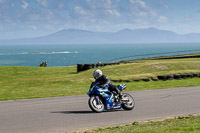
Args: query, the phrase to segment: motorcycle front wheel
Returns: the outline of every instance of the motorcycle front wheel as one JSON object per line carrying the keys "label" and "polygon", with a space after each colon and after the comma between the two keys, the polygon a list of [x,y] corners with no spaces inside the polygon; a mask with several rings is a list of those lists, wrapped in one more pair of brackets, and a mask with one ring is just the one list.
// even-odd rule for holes
{"label": "motorcycle front wheel", "polygon": [[133,97],[129,94],[127,93],[123,93],[122,98],[122,100],[125,99],[125,101],[122,105],[122,108],[125,110],[132,110],[134,108],[135,104]]}
{"label": "motorcycle front wheel", "polygon": [[104,111],[104,105],[100,97],[97,104],[97,102],[95,98],[95,96],[91,96],[88,101],[89,106],[91,109],[93,111],[97,113],[99,113],[103,111]]}

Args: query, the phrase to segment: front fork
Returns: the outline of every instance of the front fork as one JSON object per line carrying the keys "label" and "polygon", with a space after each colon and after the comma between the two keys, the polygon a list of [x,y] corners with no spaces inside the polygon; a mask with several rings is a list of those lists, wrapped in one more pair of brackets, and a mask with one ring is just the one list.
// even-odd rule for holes
{"label": "front fork", "polygon": [[99,96],[95,96],[95,99],[98,106],[100,103]]}
{"label": "front fork", "polygon": [[[113,94],[109,95],[107,94],[105,94],[102,96],[104,100],[103,104],[104,103],[106,111],[107,110],[111,108],[113,108],[113,101],[114,97],[113,99]],[[99,96],[95,96],[95,98],[97,105],[101,104],[100,101],[100,97]]]}
{"label": "front fork", "polygon": [[[115,108],[120,109],[121,108],[120,99],[117,103],[116,100],[114,103],[114,99],[115,99],[113,94],[111,92],[111,95],[109,95],[105,93],[100,93],[103,95],[101,95],[104,100],[103,104],[105,105],[105,109],[108,110],[112,108]],[[99,96],[95,96],[95,98],[97,105],[101,104],[100,101],[100,97]],[[116,103],[118,104],[115,104]]]}

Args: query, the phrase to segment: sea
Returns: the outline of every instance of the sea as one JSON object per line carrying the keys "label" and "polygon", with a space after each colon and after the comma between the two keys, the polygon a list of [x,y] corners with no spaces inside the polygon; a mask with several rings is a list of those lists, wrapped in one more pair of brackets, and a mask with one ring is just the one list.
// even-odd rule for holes
{"label": "sea", "polygon": [[78,64],[82,64],[95,63],[99,62],[106,63],[113,59],[123,57],[139,55],[159,53],[172,52],[190,50],[196,50],[200,49],[200,43],[159,43],[153,44],[149,43],[147,44],[71,44],[61,45],[57,44],[53,45],[42,45],[44,44],[38,45],[0,45],[0,66],[31,66],[35,67],[39,66],[42,61],[47,61],[47,66],[53,67],[62,66],[72,66]]}

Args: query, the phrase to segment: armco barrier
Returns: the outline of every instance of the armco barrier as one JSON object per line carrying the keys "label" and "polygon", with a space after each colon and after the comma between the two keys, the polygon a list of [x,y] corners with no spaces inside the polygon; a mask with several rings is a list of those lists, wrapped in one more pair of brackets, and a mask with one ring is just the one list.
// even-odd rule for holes
{"label": "armco barrier", "polygon": [[83,70],[84,68],[84,64],[77,64],[77,72],[79,72]]}
{"label": "armco barrier", "polygon": [[94,68],[103,67],[109,65],[118,65],[121,63],[99,63],[95,64],[77,64],[77,72],[79,72],[87,70]]}
{"label": "armco barrier", "polygon": [[[130,64],[132,60],[133,61],[140,59],[173,59],[188,58],[200,58],[200,56],[198,55],[192,55],[190,54],[200,53],[200,49],[196,49],[194,50],[177,51],[173,52],[157,53],[148,54],[138,55],[130,56],[117,58],[110,60],[107,62],[112,63],[118,62],[129,63],[130,61]],[[192,56],[179,57],[177,57],[183,55],[181,56],[186,55],[190,55]],[[171,56],[176,56],[174,57]]]}

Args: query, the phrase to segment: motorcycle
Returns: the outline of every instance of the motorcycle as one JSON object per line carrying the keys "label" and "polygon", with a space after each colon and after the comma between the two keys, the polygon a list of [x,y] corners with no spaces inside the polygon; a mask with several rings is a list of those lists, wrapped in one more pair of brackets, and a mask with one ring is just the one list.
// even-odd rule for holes
{"label": "motorcycle", "polygon": [[[105,110],[121,109],[122,107],[125,110],[132,110],[134,108],[135,104],[133,97],[130,94],[126,93],[122,93],[121,99],[116,92],[112,92],[108,90],[109,86],[109,84],[106,88],[102,88],[98,87],[99,83],[99,82],[96,83],[92,83],[90,87],[90,88],[87,93],[90,98],[89,97],[88,103],[91,110],[97,113],[103,112]],[[126,84],[122,84],[117,86],[117,88],[121,91],[125,89],[126,88]]]}

